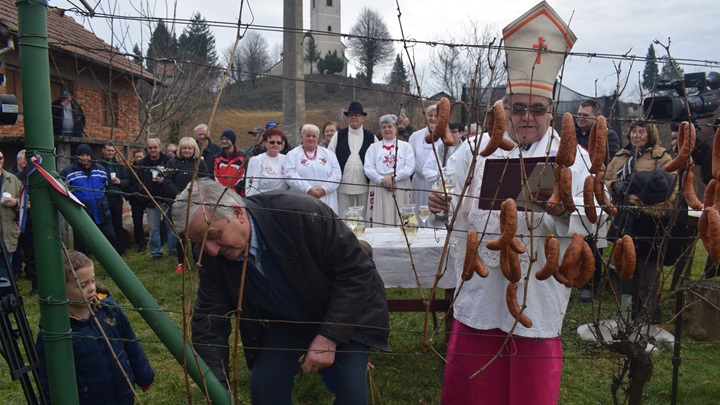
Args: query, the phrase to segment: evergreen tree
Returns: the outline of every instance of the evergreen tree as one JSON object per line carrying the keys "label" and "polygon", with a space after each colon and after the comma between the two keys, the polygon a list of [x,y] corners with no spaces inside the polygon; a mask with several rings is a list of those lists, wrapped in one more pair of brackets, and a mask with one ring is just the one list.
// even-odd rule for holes
{"label": "evergreen tree", "polygon": [[305,53],[304,60],[310,64],[310,73],[313,74],[313,65],[320,60],[322,56],[317,48],[315,40],[312,36],[308,36],[308,40],[305,49]]}
{"label": "evergreen tree", "polygon": [[134,44],[132,51],[133,55],[133,61],[137,64],[141,66],[143,65],[143,54],[141,49],[139,45],[138,44]]}
{"label": "evergreen tree", "polygon": [[152,34],[148,47],[146,57],[146,67],[150,72],[154,72],[155,66],[158,60],[167,59],[174,59],[177,53],[177,42],[174,36],[169,31],[164,22],[160,20]]}
{"label": "evergreen tree", "polygon": [[204,65],[215,66],[217,62],[217,55],[215,47],[215,40],[206,21],[198,11],[192,15],[191,23],[185,29],[178,40],[179,53],[181,58],[190,61],[199,63]]}
{"label": "evergreen tree", "polygon": [[660,80],[667,81],[672,81],[682,79],[684,74],[684,70],[677,61],[671,58],[669,62],[665,62],[660,73]]}
{"label": "evergreen tree", "polygon": [[403,60],[400,54],[397,54],[395,61],[390,74],[389,84],[394,86],[397,88],[405,88],[409,87],[409,75],[407,69],[405,68]]}
{"label": "evergreen tree", "polygon": [[642,85],[643,89],[652,92],[659,78],[659,72],[654,46],[650,43],[646,57],[646,62],[644,70],[642,76]]}
{"label": "evergreen tree", "polygon": [[325,57],[319,60],[317,64],[320,73],[329,74],[333,74],[341,72],[344,68],[344,62],[342,58],[337,55],[337,51],[334,49],[332,53],[328,51]]}

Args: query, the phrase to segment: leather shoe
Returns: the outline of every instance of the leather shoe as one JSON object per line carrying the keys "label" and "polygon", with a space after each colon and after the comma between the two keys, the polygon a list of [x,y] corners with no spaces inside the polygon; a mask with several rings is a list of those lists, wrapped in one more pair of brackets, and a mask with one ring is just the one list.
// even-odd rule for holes
{"label": "leather shoe", "polygon": [[156,261],[161,259],[164,257],[162,256],[151,256],[149,259],[150,262]]}
{"label": "leather shoe", "polygon": [[579,300],[582,302],[592,302],[592,293],[590,289],[581,289],[580,294]]}

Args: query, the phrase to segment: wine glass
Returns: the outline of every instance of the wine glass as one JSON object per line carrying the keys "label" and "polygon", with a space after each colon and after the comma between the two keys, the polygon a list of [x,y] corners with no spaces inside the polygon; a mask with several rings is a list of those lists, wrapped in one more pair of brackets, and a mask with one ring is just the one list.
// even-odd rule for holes
{"label": "wine glass", "polygon": [[[437,181],[431,186],[432,190],[436,190],[446,194],[451,194],[454,192],[456,184],[455,175],[455,170],[451,168],[446,167],[442,169],[442,178],[438,175]],[[443,217],[447,216],[447,212],[440,212],[435,215],[439,217]]]}
{"label": "wine glass", "polygon": [[456,185],[455,178],[455,170],[451,168],[445,167],[442,171],[442,178],[444,182],[441,188],[439,185],[439,189],[449,194],[453,193]]}
{"label": "wine glass", "polygon": [[430,212],[429,207],[428,205],[423,205],[419,206],[418,211],[418,212],[424,228],[426,225],[426,223],[430,216]]}
{"label": "wine glass", "polygon": [[364,233],[366,224],[365,223],[364,219],[362,216],[358,216],[358,219],[355,227],[353,231],[356,236],[356,237],[361,238]]}
{"label": "wine glass", "polygon": [[401,211],[402,229],[406,237],[409,245],[413,242],[418,230],[418,221],[417,217],[415,213],[415,209],[414,205],[406,205],[402,207]]}
{"label": "wine glass", "polygon": [[353,232],[354,232],[360,218],[360,215],[358,211],[354,210],[348,210],[343,213],[342,217],[343,217],[344,221],[350,228]]}

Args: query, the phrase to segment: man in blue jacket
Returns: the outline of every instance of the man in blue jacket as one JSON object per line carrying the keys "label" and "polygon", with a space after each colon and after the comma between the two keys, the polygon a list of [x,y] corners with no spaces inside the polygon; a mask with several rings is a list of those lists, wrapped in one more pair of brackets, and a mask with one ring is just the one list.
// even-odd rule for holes
{"label": "man in blue jacket", "polygon": [[[88,144],[80,144],[76,150],[77,160],[60,173],[73,193],[85,206],[86,211],[112,246],[116,246],[116,236],[112,226],[110,208],[106,195],[106,189],[109,184],[110,174],[105,166],[92,160],[92,150]],[[87,254],[88,250],[75,229],[73,229],[75,249]]]}

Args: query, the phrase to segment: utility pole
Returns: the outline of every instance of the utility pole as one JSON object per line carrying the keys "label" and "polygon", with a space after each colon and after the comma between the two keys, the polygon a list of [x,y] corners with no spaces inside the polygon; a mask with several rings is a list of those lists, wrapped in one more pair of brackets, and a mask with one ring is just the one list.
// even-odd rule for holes
{"label": "utility pole", "polygon": [[[95,255],[103,267],[147,323],[180,364],[186,365],[188,373],[214,404],[229,405],[231,401],[228,391],[217,379],[205,363],[193,355],[191,343],[185,339],[152,296],[142,285],[132,271],[105,238],[84,209],[57,191],[36,171],[29,178],[29,192],[32,203],[32,217],[34,225],[42,224],[42,232],[34,232],[35,246],[42,246],[42,253],[36,256],[39,286],[38,298],[44,333],[51,402],[55,404],[78,404],[78,395],[63,266],[58,209]],[[49,48],[47,32],[47,5],[45,0],[16,0],[18,15],[18,36],[26,145],[28,157],[38,154],[42,157],[42,167],[57,177],[51,114]]]}
{"label": "utility pole", "polygon": [[298,128],[305,123],[305,102],[303,28],[303,0],[283,0],[284,19],[283,24],[283,74],[284,78],[283,85],[283,130],[292,145],[299,145]]}
{"label": "utility pole", "polygon": [[[36,256],[39,285],[39,304],[43,328],[45,332],[46,364],[52,404],[78,404],[78,396],[71,337],[68,333],[70,326],[62,261],[59,222],[58,214],[50,198],[52,187],[36,173],[29,177],[29,195],[33,206],[31,214],[34,224],[42,224],[42,232],[34,232],[35,246],[42,247],[42,253]],[[28,160],[37,153],[42,156],[42,166],[51,172],[55,171],[54,141],[52,134],[49,60],[47,30],[47,6],[45,1],[17,0],[16,4],[18,12],[18,43],[23,94],[24,125]]]}

